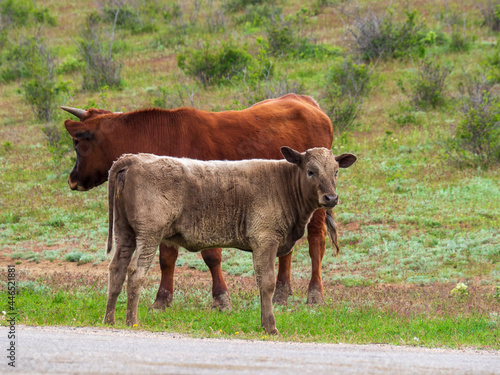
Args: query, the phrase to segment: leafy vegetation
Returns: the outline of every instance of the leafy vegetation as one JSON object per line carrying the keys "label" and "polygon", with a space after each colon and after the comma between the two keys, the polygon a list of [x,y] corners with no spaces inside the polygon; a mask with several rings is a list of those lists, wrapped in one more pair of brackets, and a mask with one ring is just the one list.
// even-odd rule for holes
{"label": "leafy vegetation", "polygon": [[[341,254],[337,259],[328,248],[322,265],[327,301],[322,307],[303,306],[305,290],[297,289],[288,307],[279,307],[277,317],[292,323],[282,324],[283,339],[307,341],[378,342],[416,344],[412,337],[419,337],[419,345],[468,345],[497,348],[500,278],[500,186],[498,74],[498,31],[481,25],[486,22],[480,8],[496,2],[468,0],[462,3],[420,1],[416,4],[364,1],[366,14],[351,2],[321,1],[275,1],[225,0],[124,2],[117,13],[116,2],[105,2],[96,11],[90,1],[67,0],[66,4],[24,1],[1,1],[0,54],[0,181],[0,255],[21,266],[41,264],[89,267],[105,260],[103,251],[107,233],[106,184],[87,192],[72,192],[67,185],[67,177],[75,161],[71,141],[62,125],[68,114],[53,110],[59,105],[126,111],[152,106],[167,108],[191,105],[208,111],[241,109],[268,98],[294,92],[312,96],[335,123],[333,153],[352,152],[360,158],[354,167],[340,172],[338,190],[342,202],[334,211],[340,235]],[[256,296],[234,290],[234,309],[231,316],[209,311],[210,293],[204,287],[180,289],[174,298],[175,312],[149,318],[146,310],[159,282],[152,279],[141,304],[143,328],[157,330],[168,329],[215,337],[261,337]],[[27,278],[18,298],[24,324],[100,324],[104,304],[105,284],[70,290],[47,279],[37,282]],[[387,287],[447,290],[400,311],[419,293],[402,298],[387,308],[380,303],[386,296],[373,292]],[[223,270],[230,276],[252,277],[251,256],[230,248],[224,251]],[[293,285],[305,285],[311,271],[307,243],[298,243],[293,253]],[[182,252],[177,264],[184,270],[207,270],[199,255]],[[46,103],[42,88],[48,88],[50,117],[35,115],[33,99]],[[81,315],[69,316],[60,301],[67,301]],[[467,293],[450,293],[459,282],[467,286]],[[432,310],[413,310],[416,305],[434,306]],[[474,79],[464,78],[475,74],[477,66],[484,72]],[[403,82],[406,90],[403,94],[398,82]],[[254,324],[247,333],[249,318]],[[33,16],[40,9],[44,17]]]}

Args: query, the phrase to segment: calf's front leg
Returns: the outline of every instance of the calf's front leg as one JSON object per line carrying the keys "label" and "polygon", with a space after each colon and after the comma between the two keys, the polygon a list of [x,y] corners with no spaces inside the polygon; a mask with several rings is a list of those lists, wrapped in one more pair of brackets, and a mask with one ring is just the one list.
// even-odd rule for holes
{"label": "calf's front leg", "polygon": [[275,278],[275,262],[277,251],[277,244],[269,244],[256,247],[253,251],[253,263],[256,280],[260,292],[261,308],[261,324],[265,331],[269,334],[275,335],[279,333],[276,327],[272,300],[276,285]]}

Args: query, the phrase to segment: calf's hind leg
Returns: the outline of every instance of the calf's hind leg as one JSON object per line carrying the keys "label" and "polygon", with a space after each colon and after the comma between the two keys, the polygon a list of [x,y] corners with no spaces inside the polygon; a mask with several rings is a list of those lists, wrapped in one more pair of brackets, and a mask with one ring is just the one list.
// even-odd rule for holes
{"label": "calf's hind leg", "polygon": [[137,250],[133,257],[128,269],[128,281],[127,288],[128,298],[126,318],[126,324],[132,326],[138,323],[137,314],[139,299],[144,282],[154,257],[160,241],[154,243],[150,242],[145,242],[138,240],[137,246]]}
{"label": "calf's hind leg", "polygon": [[115,310],[118,297],[121,291],[126,277],[127,269],[129,265],[136,246],[135,237],[131,232],[117,236],[115,253],[108,267],[108,288],[106,312],[103,321],[104,324],[115,324]]}

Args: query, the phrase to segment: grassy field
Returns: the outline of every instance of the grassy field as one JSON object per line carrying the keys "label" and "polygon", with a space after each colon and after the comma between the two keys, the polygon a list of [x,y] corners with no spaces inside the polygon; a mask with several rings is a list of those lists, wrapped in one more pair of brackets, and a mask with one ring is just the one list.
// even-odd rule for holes
{"label": "grassy field", "polygon": [[[371,342],[433,346],[500,348],[500,180],[498,164],[471,167],[450,157],[446,146],[461,118],[459,89],[466,73],[473,73],[494,52],[498,33],[483,25],[482,13],[474,1],[463,1],[459,5],[425,0],[412,5],[393,4],[394,19],[404,23],[406,10],[417,10],[421,22],[445,41],[425,46],[425,55],[452,69],[442,93],[443,100],[436,107],[411,105],[397,81],[410,88],[421,58],[415,51],[396,58],[385,57],[371,60],[371,90],[365,98],[353,130],[335,134],[333,153],[352,152],[358,156],[358,163],[340,174],[338,190],[342,203],[334,210],[340,233],[341,255],[336,258],[329,245],[322,265],[327,301],[320,307],[304,305],[306,282],[311,270],[306,242],[299,242],[294,250],[293,275],[296,294],[287,306],[277,308],[277,325],[284,340],[366,343]],[[224,8],[239,1],[153,2],[162,12],[147,12],[139,0],[129,7],[141,17],[133,26],[117,25],[112,52],[121,65],[121,86],[87,91],[82,89],[84,63],[75,41],[95,4],[91,1],[36,1],[38,9],[46,8],[56,23],[40,26],[34,21],[10,27],[1,51],[2,73],[12,65],[7,57],[13,46],[37,32],[53,52],[60,78],[70,90],[57,95],[57,104],[78,107],[98,106],[112,110],[128,111],[164,103],[168,106],[192,105],[205,110],[239,109],[254,104],[252,100],[293,90],[314,97],[324,109],[328,104],[325,97],[329,69],[352,50],[353,2],[288,0],[275,2],[285,16],[296,17],[292,29],[309,42],[300,53],[267,54],[262,60],[273,62],[273,77],[252,78],[252,68],[247,75],[207,87],[178,67],[177,58],[184,53],[188,58],[205,45],[216,51],[226,42],[245,49],[255,59],[264,54],[260,41],[268,38],[268,25],[252,15],[248,6],[232,13]],[[104,250],[107,233],[106,184],[85,193],[69,191],[66,179],[75,161],[74,152],[63,152],[70,142],[62,123],[69,116],[61,111],[53,113],[49,128],[54,125],[62,138],[56,146],[48,144],[47,123],[36,119],[24,96],[28,76],[0,81],[0,255],[3,264],[16,264],[20,284],[17,302],[23,324],[99,325],[105,306],[105,279],[83,275],[75,281],[59,280],[59,270],[67,263],[79,263],[89,272],[107,263]],[[146,310],[156,291],[158,277],[152,277],[141,301],[141,329],[178,331],[198,336],[262,338],[256,287],[238,288],[238,281],[231,285],[233,308],[231,315],[210,310],[209,284],[178,285],[175,307],[164,314],[149,315]],[[223,251],[223,269],[227,276],[251,282],[252,272],[251,256],[232,249]],[[181,275],[191,272],[206,279],[208,274],[199,254],[182,253],[178,261]],[[467,35],[468,47],[463,50],[451,49],[452,17],[460,19],[460,32]],[[362,1],[358,4],[384,14],[390,1]],[[458,282],[467,284],[467,291],[450,294]],[[47,274],[30,273],[30,267],[47,266]],[[103,31],[110,32],[113,23],[102,22]]]}

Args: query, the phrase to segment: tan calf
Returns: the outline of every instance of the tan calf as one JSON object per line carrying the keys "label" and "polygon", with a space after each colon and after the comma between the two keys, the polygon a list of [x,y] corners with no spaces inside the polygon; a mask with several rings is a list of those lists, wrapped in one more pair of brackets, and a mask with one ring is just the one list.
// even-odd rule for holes
{"label": "tan calf", "polygon": [[130,325],[136,324],[138,303],[142,286],[159,244],[163,243],[193,251],[216,247],[230,247],[252,252],[255,275],[261,298],[261,323],[267,333],[277,334],[272,304],[272,297],[276,286],[274,265],[276,256],[284,256],[290,252],[295,242],[303,236],[305,228],[314,211],[320,207],[331,209],[338,203],[338,197],[335,189],[338,169],[350,167],[357,159],[353,154],[343,154],[336,157],[327,148],[312,148],[302,154],[287,147],[282,147],[281,151],[286,160],[208,161],[156,156],[150,154],[124,155],[114,163],[109,175],[109,220],[108,253],[114,241],[116,250],[109,267],[108,299],[104,323],[114,324],[116,302],[128,272],[128,301],[126,322]]}

